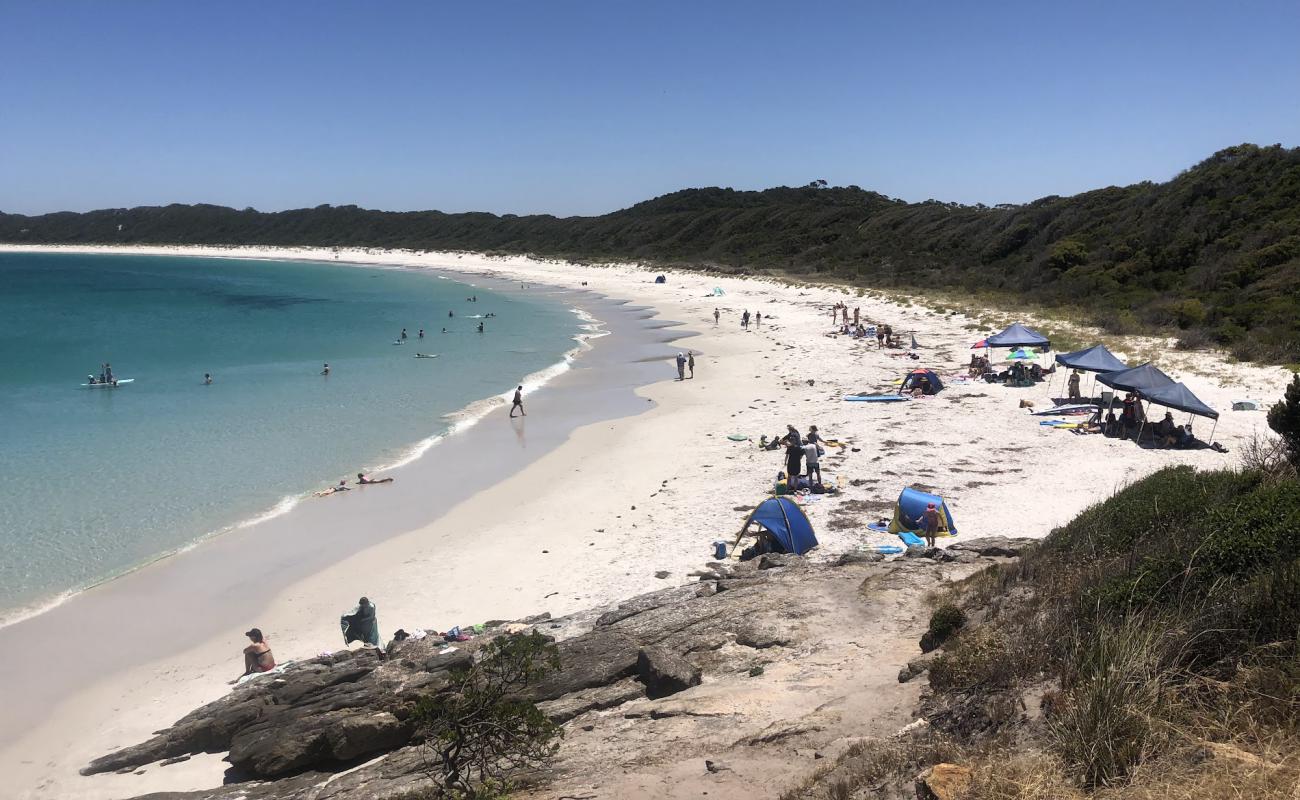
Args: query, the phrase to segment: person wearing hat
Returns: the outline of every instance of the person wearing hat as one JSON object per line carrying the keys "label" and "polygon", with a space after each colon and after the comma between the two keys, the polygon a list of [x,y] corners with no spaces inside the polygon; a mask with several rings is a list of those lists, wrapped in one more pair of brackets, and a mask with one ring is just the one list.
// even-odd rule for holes
{"label": "person wearing hat", "polygon": [[940,523],[940,517],[939,512],[935,503],[930,502],[921,516],[921,522],[923,533],[927,543],[927,547],[932,548],[936,547],[936,538]]}
{"label": "person wearing hat", "polygon": [[242,677],[257,673],[267,672],[275,668],[276,664],[269,645],[262,632],[259,628],[253,628],[245,633],[252,643],[243,649],[244,656],[245,670]]}

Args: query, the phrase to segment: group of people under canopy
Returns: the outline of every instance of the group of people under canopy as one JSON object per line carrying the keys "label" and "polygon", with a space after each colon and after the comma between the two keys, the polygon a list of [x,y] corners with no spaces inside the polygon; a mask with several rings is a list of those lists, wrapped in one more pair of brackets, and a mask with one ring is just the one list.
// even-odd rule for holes
{"label": "group of people under canopy", "polygon": [[[982,379],[990,383],[1002,383],[1007,386],[1020,387],[1032,386],[1055,372],[1055,364],[1045,368],[1038,362],[1038,357],[1050,347],[1050,339],[1016,322],[1004,330],[974,344],[971,349],[985,349],[985,355],[972,354],[968,370],[970,377]],[[1012,351],[1006,360],[1008,365],[1000,370],[992,364],[989,354],[994,348],[1008,348]]]}
{"label": "group of people under canopy", "polygon": [[[1123,392],[1120,415],[1116,418],[1113,392],[1106,410],[1105,422],[1101,421],[1101,408],[1095,416],[1104,433],[1113,436],[1133,436],[1138,442],[1148,429],[1156,445],[1170,447],[1190,447],[1196,443],[1191,424],[1192,417],[1201,416],[1215,420],[1217,426],[1218,412],[1203,402],[1182,383],[1175,381],[1149,362],[1131,368],[1116,357],[1102,344],[1087,349],[1056,355],[1056,362],[1072,370],[1067,383],[1069,401],[1078,402],[1084,399],[1079,387],[1082,373],[1094,373],[1096,381],[1116,392]],[[1168,409],[1161,419],[1149,425],[1149,408],[1153,403]],[[1187,425],[1177,425],[1173,418],[1173,411],[1183,411],[1189,414]],[[1209,440],[1213,446],[1213,429]],[[1093,402],[1090,395],[1086,402]]]}

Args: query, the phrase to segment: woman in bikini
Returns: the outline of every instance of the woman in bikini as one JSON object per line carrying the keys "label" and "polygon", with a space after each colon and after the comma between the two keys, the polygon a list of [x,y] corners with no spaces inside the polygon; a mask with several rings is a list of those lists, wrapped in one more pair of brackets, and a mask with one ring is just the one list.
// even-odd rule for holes
{"label": "woman in bikini", "polygon": [[245,671],[241,677],[256,673],[267,672],[277,667],[270,647],[260,629],[254,628],[244,634],[251,640],[251,644],[244,649]]}

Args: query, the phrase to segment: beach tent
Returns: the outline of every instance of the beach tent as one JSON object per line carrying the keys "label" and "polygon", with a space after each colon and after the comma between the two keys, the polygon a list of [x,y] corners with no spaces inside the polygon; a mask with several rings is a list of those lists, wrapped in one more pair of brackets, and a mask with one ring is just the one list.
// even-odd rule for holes
{"label": "beach tent", "polygon": [[722,296],[725,292],[719,287],[714,287],[713,292],[714,296]]}
{"label": "beach tent", "polygon": [[939,535],[956,535],[957,531],[954,520],[948,507],[940,496],[907,487],[902,490],[896,504],[894,516],[888,527],[888,531],[896,534],[903,531],[916,532],[922,528],[921,519],[929,503],[934,503],[940,512],[940,526]]}
{"label": "beach tent", "polygon": [[654,282],[657,284],[666,284],[666,278],[663,274],[656,277]]}
{"label": "beach tent", "polygon": [[756,523],[769,532],[784,552],[803,555],[818,545],[812,526],[800,507],[791,498],[782,496],[766,499],[751,513],[741,531],[740,539],[752,524]]}
{"label": "beach tent", "polygon": [[1086,349],[1057,355],[1054,361],[1069,368],[1092,372],[1116,372],[1128,369],[1128,365],[1118,359],[1103,345],[1097,345]]}
{"label": "beach tent", "polygon": [[988,347],[1048,347],[1050,343],[1048,338],[1018,323],[1014,323],[1003,331],[990,337],[986,341]]}
{"label": "beach tent", "polygon": [[1020,349],[1012,351],[1007,357],[1006,361],[1032,360],[1036,358],[1037,354],[1030,351]]}
{"label": "beach tent", "polygon": [[[1210,441],[1212,445],[1214,432],[1217,428],[1218,412],[1207,405],[1193,394],[1182,382],[1177,382],[1170,385],[1156,388],[1143,393],[1144,397],[1151,403],[1209,418],[1216,420],[1211,432]],[[1146,421],[1144,414],[1144,426]]]}
{"label": "beach tent", "polygon": [[936,394],[944,388],[941,380],[937,374],[931,370],[927,369],[916,369],[908,372],[900,386],[899,393],[909,392],[914,390],[920,382],[921,377],[926,378],[931,389],[925,394]]}
{"label": "beach tent", "polygon": [[1111,372],[1106,372],[1099,375],[1097,380],[1107,386],[1117,390],[1136,393],[1143,396],[1154,390],[1173,385],[1175,383],[1170,377],[1148,362],[1132,368]]}
{"label": "beach tent", "polygon": [[[1103,345],[1098,345],[1071,353],[1059,354],[1054,358],[1057,363],[1075,370],[1096,373],[1114,372],[1128,369],[1128,365],[1118,359]],[[1088,397],[1092,396],[1091,391],[1096,385],[1092,385]]]}

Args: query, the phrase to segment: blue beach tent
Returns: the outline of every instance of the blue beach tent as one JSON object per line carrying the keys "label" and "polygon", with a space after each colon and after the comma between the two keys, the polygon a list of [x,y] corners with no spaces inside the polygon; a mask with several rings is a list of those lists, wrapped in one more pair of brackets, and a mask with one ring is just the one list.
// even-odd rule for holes
{"label": "blue beach tent", "polygon": [[816,547],[818,543],[810,523],[799,506],[790,498],[782,496],[765,499],[750,515],[742,529],[742,536],[752,523],[757,523],[767,530],[785,552],[802,555]]}
{"label": "blue beach tent", "polygon": [[1097,345],[1086,349],[1068,353],[1056,355],[1055,362],[1070,368],[1090,372],[1115,372],[1128,369],[1128,365],[1118,359],[1103,345]]}
{"label": "blue beach tent", "polygon": [[1003,331],[987,338],[986,346],[990,348],[1001,347],[1046,347],[1050,345],[1048,338],[1030,329],[1019,323],[1014,323]]}
{"label": "blue beach tent", "polygon": [[942,381],[936,373],[928,369],[916,369],[911,371],[905,376],[899,389],[899,393],[914,391],[919,386],[929,386],[925,394],[936,394],[944,388]]}
{"label": "blue beach tent", "polygon": [[921,519],[929,503],[933,503],[940,512],[940,526],[939,535],[957,535],[957,529],[949,508],[940,496],[907,487],[902,490],[896,505],[894,517],[888,528],[889,532],[898,533],[905,531],[915,532],[922,528]]}

